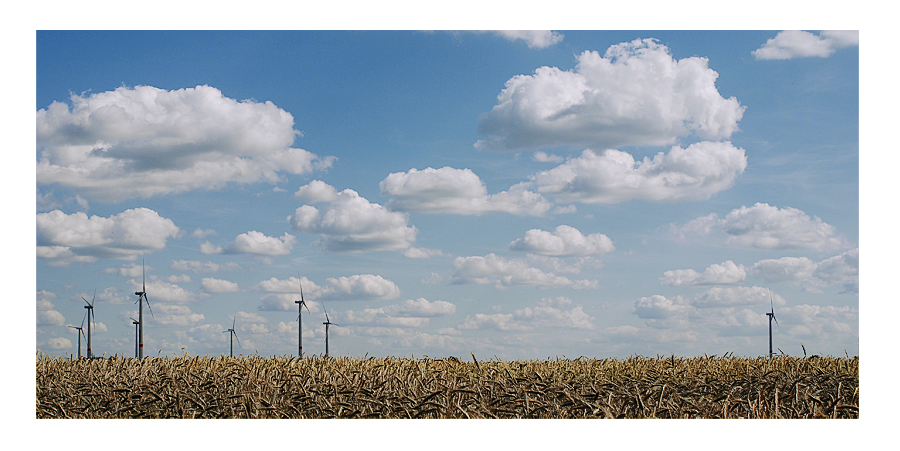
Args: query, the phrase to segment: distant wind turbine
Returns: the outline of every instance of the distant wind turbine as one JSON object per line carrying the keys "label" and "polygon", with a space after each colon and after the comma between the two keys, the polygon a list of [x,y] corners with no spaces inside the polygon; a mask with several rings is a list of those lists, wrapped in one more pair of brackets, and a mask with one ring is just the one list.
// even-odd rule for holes
{"label": "distant wind turbine", "polygon": [[326,327],[326,335],[325,340],[326,348],[325,357],[328,357],[329,353],[329,341],[328,339],[329,335],[328,330],[329,332],[329,326],[333,324],[336,326],[340,326],[337,324],[331,323],[329,318],[327,314],[327,309],[325,309],[324,302],[322,302],[323,309],[325,312],[326,320],[327,321],[322,323],[327,326]]}
{"label": "distant wind turbine", "polygon": [[139,321],[133,318],[130,318],[135,326],[135,354],[135,358],[138,358],[139,353],[138,340],[138,336],[139,332],[138,327],[141,323]]}
{"label": "distant wind turbine", "polygon": [[143,301],[146,301],[152,317],[153,316],[147,296],[145,282],[145,274],[144,263],[142,259],[142,291],[136,292],[134,293],[139,297],[136,302],[139,306],[138,331],[138,359],[143,359],[143,325],[144,323],[142,313]]}
{"label": "distant wind turbine", "polygon": [[92,358],[93,356],[91,344],[91,328],[92,318],[94,317],[93,312],[94,306],[93,304],[95,299],[96,293],[96,289],[94,295],[91,302],[88,302],[83,296],[82,299],[88,304],[84,308],[88,310],[86,315],[87,315],[88,328],[87,337],[87,358]]}
{"label": "distant wind turbine", "polygon": [[771,358],[773,354],[772,335],[772,320],[774,320],[777,325],[777,320],[775,317],[773,300],[771,290],[770,290],[770,303],[771,311],[766,313],[769,319],[769,358]]}
{"label": "distant wind turbine", "polygon": [[[300,291],[301,299],[294,302],[298,304],[298,354],[299,358],[303,358],[302,343],[302,307],[306,307],[309,313],[308,307],[304,300],[303,296],[302,287],[302,281],[300,281]],[[298,271],[298,280],[300,279],[300,275]]]}
{"label": "distant wind turbine", "polygon": [[[78,331],[78,359],[81,359],[81,336],[84,335],[83,328],[85,320],[84,317],[80,327],[73,326],[69,325],[68,327],[75,329]],[[86,317],[87,313],[85,316]]]}
{"label": "distant wind turbine", "polygon": [[[234,326],[235,325],[236,317],[233,320],[233,324],[232,328],[228,329],[222,332],[225,333],[229,333],[230,331],[230,339],[231,337],[230,346],[230,357],[234,358],[233,357],[233,342],[234,338],[237,338],[236,333]],[[238,337],[238,342],[240,347],[240,342]]]}

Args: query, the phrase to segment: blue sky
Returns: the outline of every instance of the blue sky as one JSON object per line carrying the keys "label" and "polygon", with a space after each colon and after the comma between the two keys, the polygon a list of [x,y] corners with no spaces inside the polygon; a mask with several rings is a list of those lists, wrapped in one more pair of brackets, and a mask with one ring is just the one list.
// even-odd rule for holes
{"label": "blue sky", "polygon": [[789,354],[859,355],[859,39],[856,33],[817,31],[563,31],[531,33],[350,31],[220,32],[38,32],[36,43],[37,185],[36,348],[53,356],[77,353],[75,330],[85,316],[82,298],[96,296],[95,353],[133,355],[137,296],[144,261],[152,318],[145,312],[145,355],[218,355],[229,351],[226,330],[234,320],[242,354],[296,354],[299,280],[311,311],[303,315],[304,352],[324,353],[323,302],[334,325],[328,330],[332,355],[479,356],[513,359],[719,354],[758,356],[767,353],[770,294],[775,309],[774,346]]}

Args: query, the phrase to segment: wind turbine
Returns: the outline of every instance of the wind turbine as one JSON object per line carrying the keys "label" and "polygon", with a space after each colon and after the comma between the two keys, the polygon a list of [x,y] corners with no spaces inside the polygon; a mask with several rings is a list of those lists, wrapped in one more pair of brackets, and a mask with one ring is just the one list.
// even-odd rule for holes
{"label": "wind turbine", "polygon": [[138,351],[139,353],[138,344],[138,327],[141,323],[139,321],[133,318],[130,318],[135,326],[135,354],[135,358],[138,358]]}
{"label": "wind turbine", "polygon": [[[294,302],[298,304],[298,313],[299,311],[298,320],[298,353],[300,359],[303,355],[302,348],[302,322],[301,318],[302,314],[302,307],[306,307],[309,313],[308,307],[303,298],[302,285],[302,281],[300,281],[300,291],[301,299]],[[298,271],[298,281],[300,277],[300,275]]]}
{"label": "wind turbine", "polygon": [[[234,358],[233,357],[233,338],[237,338],[236,333],[234,326],[235,325],[236,317],[233,320],[233,324],[232,328],[228,329],[222,332],[225,333],[229,333],[230,331],[230,339],[231,337],[230,346],[230,357]],[[240,346],[240,342],[238,338],[239,347]]]}
{"label": "wind turbine", "polygon": [[771,311],[766,313],[769,319],[769,358],[771,358],[773,354],[772,337],[772,320],[774,320],[777,325],[777,320],[774,313],[774,307],[771,290],[770,288],[770,303]]}
{"label": "wind turbine", "polygon": [[139,306],[138,331],[138,335],[137,339],[138,343],[138,351],[137,355],[139,359],[143,359],[143,323],[142,308],[143,304],[142,300],[146,302],[150,310],[151,316],[153,316],[147,296],[145,282],[145,276],[144,263],[142,259],[142,291],[136,292],[134,293],[139,297],[136,302]]}
{"label": "wind turbine", "polygon": [[78,359],[81,359],[81,336],[84,335],[83,328],[85,320],[84,317],[80,327],[73,326],[69,325],[68,327],[78,330]]}
{"label": "wind turbine", "polygon": [[322,302],[323,309],[325,312],[326,320],[327,321],[322,323],[326,326],[326,335],[325,340],[326,348],[325,357],[328,357],[329,353],[329,349],[328,344],[329,344],[328,335],[329,326],[333,324],[337,326],[340,326],[337,324],[331,323],[328,317],[327,312],[327,311],[324,306],[324,303]]}
{"label": "wind turbine", "polygon": [[91,345],[91,326],[92,318],[94,317],[93,312],[94,304],[93,306],[96,294],[96,290],[91,302],[88,302],[82,295],[82,299],[88,304],[84,308],[88,310],[86,314],[88,323],[87,342],[87,358],[92,358],[93,356]]}

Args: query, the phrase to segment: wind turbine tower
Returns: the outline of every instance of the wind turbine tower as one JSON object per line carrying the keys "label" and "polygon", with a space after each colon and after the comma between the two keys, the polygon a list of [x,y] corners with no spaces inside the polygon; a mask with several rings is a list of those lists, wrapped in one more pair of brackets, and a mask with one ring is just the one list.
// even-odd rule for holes
{"label": "wind turbine tower", "polygon": [[143,359],[143,325],[144,323],[142,313],[143,301],[146,301],[152,317],[153,316],[147,296],[145,282],[145,273],[144,264],[142,260],[142,291],[136,292],[134,293],[139,297],[136,302],[139,306],[139,315],[137,327],[138,327],[138,335],[137,339],[138,343],[138,348],[137,359]]}
{"label": "wind turbine tower", "polygon": [[139,321],[134,319],[135,318],[130,318],[135,326],[135,354],[135,358],[138,358],[139,349],[138,346],[138,327],[141,323]]}
{"label": "wind turbine tower", "polygon": [[[303,358],[302,343],[302,308],[305,307],[309,311],[308,307],[305,302],[303,297],[302,286],[302,280],[300,283],[300,291],[301,299],[294,302],[298,304],[298,313],[299,311],[298,319],[298,354],[299,358]],[[298,273],[298,279],[300,278],[299,271]]]}
{"label": "wind turbine tower", "polygon": [[73,326],[69,325],[68,327],[75,329],[78,331],[78,359],[81,359],[81,336],[84,335],[83,328],[85,320],[84,321],[84,317],[80,327]]}
{"label": "wind turbine tower", "polygon": [[94,293],[94,297],[92,297],[92,301],[88,302],[83,296],[82,299],[88,304],[83,308],[87,309],[87,313],[86,313],[88,325],[87,340],[87,358],[92,358],[93,356],[91,344],[91,326],[92,318],[94,317],[93,313],[94,303],[96,293]]}
{"label": "wind turbine tower", "polygon": [[[233,342],[234,338],[237,338],[235,329],[234,325],[235,327],[236,316],[233,320],[233,324],[232,328],[228,329],[222,332],[225,333],[229,333],[230,331],[230,339],[231,337],[230,346],[230,357],[233,358]],[[240,347],[240,342],[238,337],[238,342]]]}
{"label": "wind turbine tower", "polygon": [[326,326],[326,335],[325,340],[326,348],[325,357],[328,357],[329,353],[329,341],[328,339],[329,335],[328,330],[329,332],[329,326],[332,325],[339,326],[338,324],[332,323],[331,323],[329,318],[327,314],[327,311],[324,306],[324,303],[322,303],[323,309],[325,312],[326,320],[327,321],[322,323]]}
{"label": "wind turbine tower", "polygon": [[772,323],[773,319],[777,325],[777,320],[774,313],[774,307],[771,290],[770,291],[770,303],[771,311],[766,313],[768,317],[769,321],[769,358],[771,358],[773,354],[772,333]]}

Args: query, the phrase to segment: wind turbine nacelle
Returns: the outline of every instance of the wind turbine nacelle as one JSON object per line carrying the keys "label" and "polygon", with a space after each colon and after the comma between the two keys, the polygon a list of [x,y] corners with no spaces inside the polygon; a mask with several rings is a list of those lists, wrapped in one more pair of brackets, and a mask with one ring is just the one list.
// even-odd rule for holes
{"label": "wind turbine nacelle", "polygon": [[133,294],[140,296],[141,296],[145,293],[143,292],[136,292]]}

